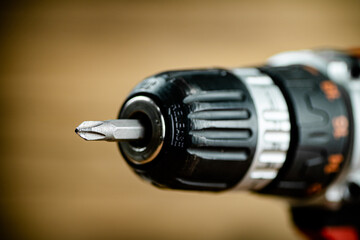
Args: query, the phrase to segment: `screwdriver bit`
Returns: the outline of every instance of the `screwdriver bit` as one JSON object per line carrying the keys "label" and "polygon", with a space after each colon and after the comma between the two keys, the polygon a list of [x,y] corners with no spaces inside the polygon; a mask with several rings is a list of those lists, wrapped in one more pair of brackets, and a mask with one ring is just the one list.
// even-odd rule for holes
{"label": "screwdriver bit", "polygon": [[144,128],[139,120],[131,119],[116,119],[118,120],[94,121],[85,121],[78,126],[75,131],[79,136],[86,140],[93,141],[101,141],[99,140],[108,141],[125,141],[136,140],[144,138]]}

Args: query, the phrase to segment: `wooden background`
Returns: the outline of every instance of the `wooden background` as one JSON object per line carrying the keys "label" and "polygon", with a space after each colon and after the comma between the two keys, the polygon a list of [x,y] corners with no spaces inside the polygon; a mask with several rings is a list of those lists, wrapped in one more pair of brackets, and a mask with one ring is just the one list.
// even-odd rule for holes
{"label": "wooden background", "polygon": [[1,110],[0,149],[1,153],[0,174],[1,238],[51,240],[164,239],[302,239],[291,223],[287,204],[279,199],[244,193],[217,194],[160,190],[145,183],[132,173],[121,157],[115,143],[86,142],[75,135],[74,128],[84,120],[102,120],[116,117],[120,105],[133,86],[144,78],[163,70],[183,68],[249,66],[262,63],[271,55],[282,51],[318,47],[346,48],[360,45],[360,1],[338,1],[320,0],[236,1],[232,0],[212,1],[53,1],[0,5],[1,18],[0,41],[0,100]]}

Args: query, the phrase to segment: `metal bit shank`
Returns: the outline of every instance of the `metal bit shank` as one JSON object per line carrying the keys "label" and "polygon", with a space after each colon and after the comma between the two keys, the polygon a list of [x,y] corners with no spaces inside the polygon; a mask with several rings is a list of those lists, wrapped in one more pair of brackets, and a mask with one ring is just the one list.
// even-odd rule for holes
{"label": "metal bit shank", "polygon": [[95,121],[85,121],[78,126],[75,131],[79,136],[86,140],[93,141],[101,141],[99,140],[108,141],[124,141],[135,140],[144,138],[145,130],[143,126],[139,120],[133,119],[115,119],[117,120]]}

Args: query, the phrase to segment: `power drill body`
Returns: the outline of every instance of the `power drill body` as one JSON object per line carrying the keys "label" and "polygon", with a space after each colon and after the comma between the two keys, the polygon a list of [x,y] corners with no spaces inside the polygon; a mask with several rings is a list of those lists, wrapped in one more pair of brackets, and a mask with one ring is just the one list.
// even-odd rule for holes
{"label": "power drill body", "polygon": [[179,189],[216,191],[244,189],[305,200],[322,192],[329,202],[338,202],[350,197],[347,184],[351,183],[360,184],[359,177],[360,148],[356,125],[360,121],[356,107],[360,102],[359,59],[342,52],[327,50],[282,53],[269,59],[269,64],[258,68],[211,69],[189,70],[164,72],[146,79],[136,87],[125,102],[119,115],[120,119],[139,119],[150,131],[148,136],[140,141],[119,141],[119,147],[124,157],[137,174],[157,186]]}
{"label": "power drill body", "polygon": [[[266,65],[257,67],[227,69],[208,69],[169,71],[149,77],[135,87],[120,110],[119,119],[130,119],[143,127],[133,139],[118,142],[121,153],[134,172],[157,187],[177,189],[208,191],[247,190],[284,197],[290,201],[293,208],[294,219],[297,225],[306,225],[303,220],[315,212],[319,222],[329,225],[325,220],[331,218],[327,215],[321,218],[319,210],[326,214],[337,213],[351,205],[350,211],[360,211],[360,113],[357,109],[360,104],[360,50],[342,51],[326,50],[308,50],[282,53],[270,58]],[[100,131],[100,122],[77,130],[80,134],[94,134]],[[341,220],[338,225],[350,225],[346,221]],[[352,219],[352,225],[359,228],[357,221]],[[95,136],[92,140],[100,140]],[[336,220],[341,218],[334,215]]]}

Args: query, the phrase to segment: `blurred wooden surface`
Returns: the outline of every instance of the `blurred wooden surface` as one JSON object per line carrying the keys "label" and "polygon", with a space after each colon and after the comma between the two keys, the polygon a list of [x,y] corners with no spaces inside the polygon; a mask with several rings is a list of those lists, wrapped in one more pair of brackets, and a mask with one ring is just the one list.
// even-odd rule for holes
{"label": "blurred wooden surface", "polygon": [[133,86],[147,76],[168,69],[221,66],[226,67],[260,64],[270,56],[281,51],[317,47],[332,47],[343,48],[360,46],[360,1],[250,1],[53,1],[3,6],[1,13],[0,51],[1,157],[0,177],[2,234],[17,239],[91,239],[298,239],[303,239],[293,228],[287,209],[287,204],[277,199],[246,193],[215,194],[160,190],[145,183],[133,174],[122,159],[114,143],[86,142],[75,135],[74,128],[84,120],[98,120],[114,118],[122,102]]}

